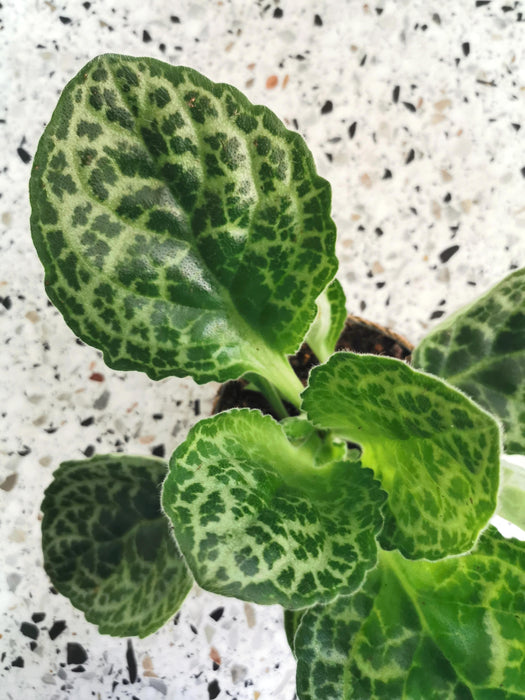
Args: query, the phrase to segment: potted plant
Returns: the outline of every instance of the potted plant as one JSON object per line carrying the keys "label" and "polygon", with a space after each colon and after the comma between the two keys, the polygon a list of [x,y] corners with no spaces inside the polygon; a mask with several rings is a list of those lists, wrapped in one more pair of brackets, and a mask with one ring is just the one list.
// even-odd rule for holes
{"label": "potted plant", "polygon": [[[145,371],[152,379],[191,375],[198,383],[244,378],[248,390],[260,393],[274,416],[249,408],[232,408],[198,422],[165,466],[164,461],[112,454],[60,465],[43,501],[44,564],[53,584],[105,634],[147,636],[176,612],[195,579],[204,589],[263,604],[278,603],[284,607],[288,637],[296,659],[299,698],[519,698],[525,691],[525,546],[487,525],[499,502],[500,514],[522,525],[520,472],[499,469],[502,449],[523,453],[525,397],[525,272],[519,269],[467,309],[462,310],[425,338],[413,353],[413,365],[387,356],[334,351],[346,318],[344,293],[338,282],[329,184],[317,175],[311,154],[300,136],[287,130],[267,108],[253,105],[232,86],[213,83],[189,68],[171,66],[152,59],[107,55],[92,60],[66,87],[40,142],[31,177],[32,235],[45,269],[47,293],[78,337],[103,351],[106,363],[114,369]],[[305,387],[288,361],[305,340],[320,364],[309,372]]]}

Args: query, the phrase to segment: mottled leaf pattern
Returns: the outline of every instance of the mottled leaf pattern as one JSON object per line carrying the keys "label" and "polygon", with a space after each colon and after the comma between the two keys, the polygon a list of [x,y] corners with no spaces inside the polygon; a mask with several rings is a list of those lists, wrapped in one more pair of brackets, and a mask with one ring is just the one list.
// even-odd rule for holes
{"label": "mottled leaf pattern", "polygon": [[309,448],[295,446],[289,442],[280,424],[270,417],[249,409],[235,409],[202,421],[190,431],[188,438],[174,453],[163,489],[162,505],[173,524],[177,542],[199,585],[208,590],[264,604],[277,603],[292,609],[331,599],[337,594],[355,590],[376,561],[376,535],[382,523],[380,508],[385,498],[370,470],[362,469],[360,463],[338,462],[316,467]]}
{"label": "mottled leaf pattern", "polygon": [[[315,300],[336,273],[335,228],[330,216],[330,186],[316,174],[311,154],[299,134],[291,132],[267,108],[252,105],[237,89],[225,84],[214,84],[194,70],[146,58],[105,55],[92,60],[66,87],[39,145],[31,178],[32,228],[34,243],[45,266],[47,292],[75,332],[88,343],[103,349],[106,363],[113,368],[145,370],[153,378],[191,374],[198,382],[232,379],[251,369],[270,378],[290,371],[284,355],[296,351],[316,314]],[[283,391],[295,395],[298,385],[292,372]]]}
{"label": "mottled leaf pattern", "polygon": [[64,462],[56,472],[42,504],[43,517],[42,528],[44,566],[56,589],[69,598],[73,605],[83,611],[88,621],[98,625],[101,633],[117,636],[137,635],[143,638],[157,629],[178,609],[191,587],[193,580],[177,548],[169,529],[169,524],[160,507],[160,489],[168,467],[164,461],[152,458],[106,455],[87,460]]}
{"label": "mottled leaf pattern", "polygon": [[496,422],[466,397],[436,378],[414,370],[401,361],[390,358],[339,352],[326,364],[313,369],[310,376],[310,385],[303,394],[303,407],[312,423],[334,431],[338,435],[363,447],[362,463],[373,470],[388,495],[385,511],[385,525],[379,539],[385,549],[397,548],[410,558],[424,557],[434,559],[465,551],[471,547],[495,510],[498,485],[500,437]]}
{"label": "mottled leaf pattern", "polygon": [[291,650],[295,656],[294,643],[295,637],[297,630],[306,610],[284,610],[284,625],[286,637]]}
{"label": "mottled leaf pattern", "polygon": [[504,444],[507,453],[525,453],[525,268],[514,272],[473,303],[447,319],[422,340],[413,353],[412,361],[415,366],[442,377],[465,392],[477,402],[502,420],[504,427]]}
{"label": "mottled leaf pattern", "polygon": [[345,324],[347,314],[346,307],[346,298],[341,284],[335,279],[317,300],[317,315],[306,336],[305,340],[316,355],[320,362],[325,362],[334,351]]}
{"label": "mottled leaf pattern", "polygon": [[505,540],[492,526],[481,537],[473,553],[436,562],[406,560],[397,552],[381,552],[378,567],[369,574],[363,588],[352,596],[339,598],[328,606],[318,606],[305,611],[294,639],[295,652],[298,660],[297,677],[298,692],[301,700],[489,700],[515,700],[525,697],[525,544],[516,540]]}

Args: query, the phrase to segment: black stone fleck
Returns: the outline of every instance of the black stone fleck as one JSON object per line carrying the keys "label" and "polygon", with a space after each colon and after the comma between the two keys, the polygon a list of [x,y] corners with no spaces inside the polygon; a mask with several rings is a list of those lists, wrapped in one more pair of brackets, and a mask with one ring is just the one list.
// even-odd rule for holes
{"label": "black stone fleck", "polygon": [[160,457],[158,458],[163,458],[165,455],[165,448],[164,444],[161,444],[154,446],[151,451],[153,456]]}
{"label": "black stone fleck", "polygon": [[32,652],[33,651],[38,647],[38,645],[36,641],[31,641],[29,645]]}
{"label": "black stone fleck", "polygon": [[24,148],[20,147],[17,148],[17,153],[20,158],[24,164],[28,164],[31,160],[31,156]]}
{"label": "black stone fleck", "polygon": [[392,177],[392,173],[390,169],[386,168],[382,177],[382,179],[391,179]]}
{"label": "black stone fleck", "polygon": [[451,201],[452,197],[451,193],[447,193],[443,199],[443,200],[445,203],[449,203]]}
{"label": "black stone fleck", "polygon": [[7,296],[5,297],[0,297],[0,304],[2,304],[6,310],[9,310],[12,306],[12,302],[11,297]]}
{"label": "black stone fleck", "polygon": [[524,178],[525,178],[525,166],[521,168],[521,173]]}
{"label": "black stone fleck", "polygon": [[275,8],[274,12],[273,13],[273,17],[279,19],[283,17],[283,10],[280,8]]}
{"label": "black stone fleck", "polygon": [[400,86],[398,85],[396,85],[393,90],[392,97],[393,102],[396,103],[398,102],[400,93]]}
{"label": "black stone fleck", "polygon": [[198,631],[196,627],[192,624],[190,624],[190,628],[194,634],[198,634]]}
{"label": "black stone fleck", "polygon": [[354,121],[354,122],[349,126],[348,131],[349,136],[351,139],[355,137],[354,136],[356,132],[357,126],[357,122]]}
{"label": "black stone fleck", "polygon": [[376,227],[375,229],[375,233],[378,237],[383,236],[384,232],[383,231],[380,227]]}
{"label": "black stone fleck", "polygon": [[333,109],[333,105],[332,101],[328,100],[324,103],[324,104],[321,109],[321,114],[326,114],[330,113]]}
{"label": "black stone fleck", "polygon": [[39,635],[39,630],[35,624],[27,622],[23,622],[21,625],[20,630],[24,636],[28,637],[31,639],[36,640]]}
{"label": "black stone fleck", "polygon": [[361,60],[359,66],[360,64],[360,67],[364,66],[366,62],[367,57],[366,53]]}
{"label": "black stone fleck", "polygon": [[88,445],[84,451],[83,452],[83,453],[86,458],[90,458],[95,452],[95,447],[92,445]]}
{"label": "black stone fleck", "polygon": [[87,661],[87,654],[83,646],[76,642],[67,642],[67,665],[76,664],[74,665],[82,664]]}
{"label": "black stone fleck", "polygon": [[476,0],[475,6],[478,7],[480,7],[485,6],[490,4],[491,0]]}
{"label": "black stone fleck", "polygon": [[170,21],[173,23],[179,24],[180,22],[180,20],[178,16],[176,16],[172,15],[171,17],[170,15]]}
{"label": "black stone fleck", "polygon": [[519,131],[521,128],[521,124],[517,123],[511,123],[511,125],[514,129],[515,131]]}
{"label": "black stone fleck", "polygon": [[20,656],[19,656],[12,662],[12,666],[15,667],[24,668],[24,659]]}
{"label": "black stone fleck", "polygon": [[94,422],[94,416],[91,416],[87,418],[79,422],[82,427],[87,427],[91,426]]}
{"label": "black stone fleck", "polygon": [[59,16],[59,20],[65,25],[70,24],[72,20],[69,17],[65,16]]}
{"label": "black stone fleck", "polygon": [[199,416],[201,412],[200,407],[200,399],[195,399],[193,407],[195,416]]}
{"label": "black stone fleck", "polygon": [[440,260],[442,263],[446,263],[459,249],[459,245],[454,245],[442,251],[439,255]]}
{"label": "black stone fleck", "polygon": [[127,643],[126,658],[128,670],[129,679],[131,683],[135,683],[137,679],[137,665],[133,645],[131,639],[127,639]]}
{"label": "black stone fleck", "polygon": [[23,457],[26,456],[31,453],[31,449],[28,446],[24,445],[22,449],[18,451],[18,455]]}
{"label": "black stone fleck", "polygon": [[224,611],[224,607],[218,607],[210,613],[210,617],[215,621],[219,621],[223,615]]}
{"label": "black stone fleck", "polygon": [[89,10],[91,6],[91,2],[87,2],[87,1],[82,3],[84,8],[87,10],[88,8]]}
{"label": "black stone fleck", "polygon": [[40,613],[33,613],[32,616],[32,621],[36,623],[38,623],[44,620],[46,615],[47,614],[43,613],[39,612]]}
{"label": "black stone fleck", "polygon": [[463,42],[462,45],[462,50],[465,57],[466,57],[469,55],[470,51],[470,46],[469,42]]}
{"label": "black stone fleck", "polygon": [[409,102],[402,102],[402,103],[408,111],[412,112],[412,113],[416,112],[416,106]]}
{"label": "black stone fleck", "polygon": [[410,163],[414,160],[415,156],[415,152],[414,149],[410,149],[410,150],[407,157],[405,161],[405,164],[409,164]]}
{"label": "black stone fleck", "polygon": [[76,673],[83,672],[85,671],[85,667],[83,665],[79,665],[71,669],[71,671]]}
{"label": "black stone fleck", "polygon": [[151,42],[152,38],[148,31],[143,29],[142,40],[144,43],[148,43]]}
{"label": "black stone fleck", "polygon": [[53,623],[52,627],[48,630],[49,637],[53,640],[57,638],[67,627],[65,620],[58,620]]}
{"label": "black stone fleck", "polygon": [[159,421],[157,420],[162,420],[163,418],[164,417],[162,413],[156,413],[152,416],[154,420]]}
{"label": "black stone fleck", "polygon": [[321,17],[319,14],[315,14],[314,19],[314,25],[317,26],[323,26],[323,22]]}
{"label": "black stone fleck", "polygon": [[436,310],[432,312],[430,316],[430,320],[433,320],[442,317],[445,313],[445,311],[441,310]]}
{"label": "black stone fleck", "polygon": [[208,692],[209,700],[214,700],[220,693],[220,687],[218,682],[216,679],[214,680],[208,684]]}
{"label": "black stone fleck", "polygon": [[178,625],[178,622],[179,624],[181,614],[180,611],[179,612],[178,611],[174,617],[173,621],[174,625]]}

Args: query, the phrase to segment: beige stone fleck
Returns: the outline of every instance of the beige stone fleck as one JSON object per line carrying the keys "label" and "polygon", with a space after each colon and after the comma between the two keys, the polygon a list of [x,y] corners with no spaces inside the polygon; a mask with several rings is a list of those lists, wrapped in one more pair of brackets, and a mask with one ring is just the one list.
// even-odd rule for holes
{"label": "beige stone fleck", "polygon": [[433,200],[431,204],[431,208],[432,214],[435,218],[439,220],[441,217],[441,205],[435,200]]}
{"label": "beige stone fleck", "polygon": [[452,176],[447,170],[441,169],[441,171],[440,172],[444,183],[445,182],[449,182],[453,179]]}
{"label": "beige stone fleck", "polygon": [[440,113],[434,113],[431,119],[431,123],[434,124],[440,123],[446,119],[445,115],[444,115]]}
{"label": "beige stone fleck", "polygon": [[460,205],[464,213],[469,213],[471,209],[472,205],[472,200],[468,199],[460,201]]}
{"label": "beige stone fleck", "polygon": [[245,84],[245,87],[248,88],[252,87],[254,83],[254,78],[251,78],[247,80]]}
{"label": "beige stone fleck", "polygon": [[154,671],[153,664],[151,657],[147,653],[142,661],[142,664],[144,671],[143,675],[146,677],[158,677]]}
{"label": "beige stone fleck", "polygon": [[252,605],[246,602],[244,604],[244,610],[247,622],[249,628],[253,628],[256,623],[256,616],[255,611]]}
{"label": "beige stone fleck", "polygon": [[249,63],[247,67],[249,71],[254,69],[256,64],[254,63],[250,63],[250,65]]}
{"label": "beige stone fleck", "polygon": [[372,181],[370,177],[367,173],[364,173],[364,174],[360,176],[360,181],[362,185],[369,189],[372,187]]}
{"label": "beige stone fleck", "polygon": [[33,323],[37,323],[40,319],[40,318],[39,314],[35,311],[31,310],[26,313],[25,316],[29,321]]}
{"label": "beige stone fleck", "polygon": [[372,270],[374,274],[380,274],[384,272],[384,268],[383,267],[379,261],[375,261],[372,266]]}
{"label": "beige stone fleck", "polygon": [[230,52],[234,45],[234,41],[230,42],[226,45],[225,50],[226,52]]}
{"label": "beige stone fleck", "polygon": [[12,216],[10,212],[3,212],[2,215],[2,223],[7,226],[8,225],[10,225],[12,218]]}
{"label": "beige stone fleck", "polygon": [[39,460],[39,464],[44,467],[48,467],[51,463],[52,460],[50,456],[44,456]]}
{"label": "beige stone fleck", "polygon": [[24,542],[26,538],[26,534],[23,530],[16,528],[14,528],[11,532],[8,539],[12,542],[19,543],[20,543]]}
{"label": "beige stone fleck", "polygon": [[144,436],[141,436],[138,441],[142,444],[147,445],[145,444],[150,444],[155,440],[155,436],[153,435],[148,435]]}
{"label": "beige stone fleck", "polygon": [[353,221],[357,221],[361,219],[361,215],[356,213],[355,213],[351,215],[351,220]]}
{"label": "beige stone fleck", "polygon": [[446,98],[434,103],[434,106],[436,110],[441,112],[448,108],[452,106],[452,102],[450,99]]}
{"label": "beige stone fleck", "polygon": [[221,657],[219,653],[216,648],[212,646],[210,650],[210,654],[209,655],[212,661],[218,665],[220,666],[221,664]]}

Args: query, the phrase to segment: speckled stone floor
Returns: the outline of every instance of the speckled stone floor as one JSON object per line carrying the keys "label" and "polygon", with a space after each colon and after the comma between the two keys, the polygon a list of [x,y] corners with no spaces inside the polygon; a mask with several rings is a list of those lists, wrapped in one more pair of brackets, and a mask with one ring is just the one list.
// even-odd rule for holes
{"label": "speckled stone floor", "polygon": [[215,386],[198,387],[189,380],[169,379],[156,384],[138,374],[109,371],[98,352],[78,342],[44,296],[42,269],[30,242],[27,184],[38,139],[63,86],[92,56],[106,51],[150,56],[194,67],[215,80],[235,84],[255,103],[264,103],[307,139],[320,173],[331,182],[341,268],[339,276],[347,294],[349,311],[390,326],[415,342],[444,315],[478,295],[525,261],[525,10],[524,2],[395,0],[357,1],[192,0],[135,2],[4,0],[0,5],[0,287],[1,379],[0,542],[0,697],[46,700],[95,698],[293,700],[295,667],[281,628],[281,612],[194,590],[175,619],[145,641],[105,638],[52,589],[42,567],[39,527],[41,497],[59,461],[108,452],[168,456],[199,416],[209,412]]}

